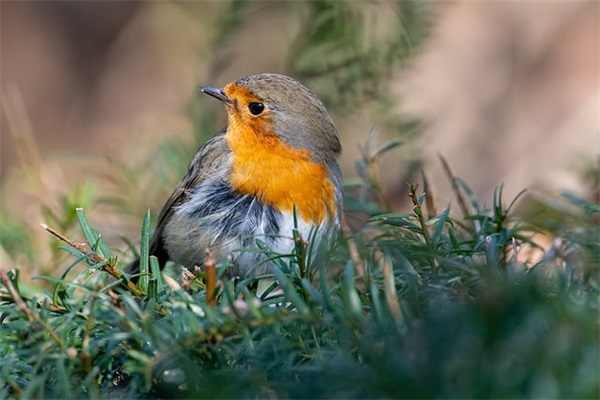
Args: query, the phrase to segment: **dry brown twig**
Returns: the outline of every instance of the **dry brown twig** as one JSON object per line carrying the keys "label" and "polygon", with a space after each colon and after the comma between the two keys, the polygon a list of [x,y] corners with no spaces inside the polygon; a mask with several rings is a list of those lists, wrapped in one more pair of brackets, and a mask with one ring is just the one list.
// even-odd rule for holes
{"label": "dry brown twig", "polygon": [[7,273],[4,269],[0,269],[0,280],[4,285],[20,311],[24,313],[29,321],[39,323],[45,331],[49,333],[52,338],[62,350],[67,351],[67,348],[63,341],[47,322],[42,319],[38,314],[33,312],[27,305],[19,293],[16,289]]}
{"label": "dry brown twig", "polygon": [[425,202],[427,213],[428,219],[437,214],[436,206],[435,204],[433,192],[428,179],[426,175],[424,170],[421,170],[421,172],[423,183],[423,190],[425,194]]}
{"label": "dry brown twig", "polygon": [[438,154],[442,164],[445,173],[448,179],[451,183],[453,191],[455,194],[460,208],[464,218],[468,217],[470,213],[469,212],[466,201],[456,181],[456,178],[449,166],[445,158],[440,154]]}
{"label": "dry brown twig", "polygon": [[384,286],[386,299],[392,315],[397,322],[402,322],[402,316],[401,309],[394,281],[393,268],[390,262],[386,258],[384,253],[380,250],[375,250],[374,256],[375,260],[381,268],[384,280]]}
{"label": "dry brown twig", "polygon": [[[433,248],[428,228],[427,223],[424,218],[422,208],[418,198],[417,191],[418,185],[412,183],[409,187],[409,197],[413,203],[415,215],[416,215],[420,225],[425,243],[428,249],[433,253]],[[429,256],[431,266],[435,274],[439,266],[437,261],[433,255]]]}
{"label": "dry brown twig", "polygon": [[[102,270],[108,273],[124,285],[131,293],[140,298],[146,294],[134,283],[132,281],[123,279],[123,273],[116,268],[116,256],[114,262],[109,260],[106,264],[102,266]],[[89,254],[89,258],[96,263],[104,263],[106,260],[100,256],[95,252],[91,252],[83,245],[74,242],[45,224],[41,224],[42,227],[51,234],[60,240],[84,254]]]}
{"label": "dry brown twig", "polygon": [[216,272],[216,263],[214,258],[208,249],[206,249],[205,252],[204,266],[206,277],[206,289],[207,303],[211,306],[216,306],[216,287],[217,283]]}
{"label": "dry brown twig", "polygon": [[345,213],[342,214],[341,227],[342,233],[345,239],[349,254],[355,266],[355,270],[356,274],[359,279],[357,287],[363,294],[367,294],[366,286],[364,281],[365,277],[365,269],[364,264],[361,258],[355,241],[352,235],[352,232],[347,222]]}

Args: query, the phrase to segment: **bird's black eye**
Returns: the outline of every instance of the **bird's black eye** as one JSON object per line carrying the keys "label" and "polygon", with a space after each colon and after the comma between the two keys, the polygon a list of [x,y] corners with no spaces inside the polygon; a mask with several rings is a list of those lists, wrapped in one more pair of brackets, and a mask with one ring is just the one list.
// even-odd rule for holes
{"label": "bird's black eye", "polygon": [[248,107],[250,112],[254,115],[258,115],[262,113],[265,107],[263,103],[257,102],[251,102]]}

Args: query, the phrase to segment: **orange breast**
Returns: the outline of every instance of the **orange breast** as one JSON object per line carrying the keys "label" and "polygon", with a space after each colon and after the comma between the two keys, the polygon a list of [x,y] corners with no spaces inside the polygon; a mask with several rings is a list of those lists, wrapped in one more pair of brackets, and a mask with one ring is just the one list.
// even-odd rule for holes
{"label": "orange breast", "polygon": [[269,120],[257,121],[253,124],[249,124],[234,115],[230,115],[226,139],[234,154],[231,181],[234,188],[241,193],[254,195],[262,202],[283,211],[292,212],[294,204],[299,215],[307,222],[321,223],[328,212],[336,216],[334,187],[328,178],[325,165],[311,161],[308,151],[294,149],[280,141],[273,133]]}

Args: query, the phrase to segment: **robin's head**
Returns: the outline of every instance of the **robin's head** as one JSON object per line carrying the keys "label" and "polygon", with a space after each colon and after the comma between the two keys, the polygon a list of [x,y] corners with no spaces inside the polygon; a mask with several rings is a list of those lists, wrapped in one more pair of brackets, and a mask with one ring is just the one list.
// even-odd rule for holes
{"label": "robin's head", "polygon": [[322,103],[311,91],[295,80],[287,76],[276,74],[259,74],[245,77],[228,84],[224,88],[202,87],[202,91],[222,101],[226,106],[228,113],[228,129],[235,129],[239,127],[252,130],[258,137],[265,136],[276,136],[287,145],[300,150],[308,150],[317,161],[329,161],[334,159],[341,151],[338,131]]}

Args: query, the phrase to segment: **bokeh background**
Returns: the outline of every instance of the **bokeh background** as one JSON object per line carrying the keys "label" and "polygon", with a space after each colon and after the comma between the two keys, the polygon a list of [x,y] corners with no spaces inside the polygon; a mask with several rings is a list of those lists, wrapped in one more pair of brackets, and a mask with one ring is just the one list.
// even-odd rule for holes
{"label": "bokeh background", "polygon": [[404,144],[386,153],[380,161],[382,179],[394,210],[407,209],[406,182],[421,182],[422,171],[429,177],[431,192],[442,208],[453,199],[438,157],[440,153],[480,199],[490,199],[495,187],[503,182],[506,200],[527,188],[531,204],[537,193],[556,194],[568,189],[598,203],[600,56],[599,3],[595,1],[366,1],[322,1],[302,2],[258,1],[114,2],[88,1],[1,1],[0,74],[2,112],[0,151],[0,266],[18,267],[34,275],[56,266],[56,246],[39,225],[41,221],[67,232],[77,227],[73,207],[84,207],[93,224],[117,247],[124,237],[135,240],[144,211],[150,207],[156,215],[200,143],[226,123],[222,106],[197,94],[200,84],[223,85],[242,76],[262,72],[278,72],[292,75],[310,87],[324,100],[343,136],[344,153],[341,162],[347,182],[357,177],[356,160],[366,149],[399,140]]}

